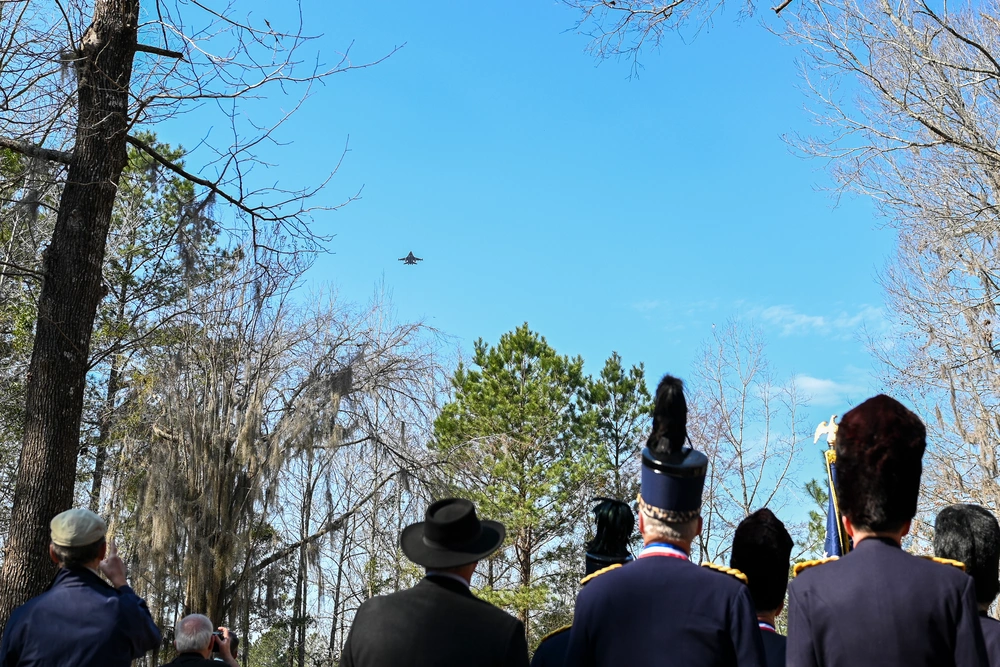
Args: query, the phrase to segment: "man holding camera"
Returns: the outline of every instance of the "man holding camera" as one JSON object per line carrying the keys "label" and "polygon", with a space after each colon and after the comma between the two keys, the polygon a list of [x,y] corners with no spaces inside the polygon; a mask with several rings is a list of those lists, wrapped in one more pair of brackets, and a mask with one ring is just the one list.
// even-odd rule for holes
{"label": "man holding camera", "polygon": [[179,655],[167,665],[184,665],[188,667],[218,667],[218,661],[212,659],[212,653],[217,652],[222,661],[231,667],[240,667],[232,653],[231,648],[235,638],[227,628],[221,627],[217,631],[213,629],[212,623],[208,617],[200,614],[191,614],[181,619],[176,625],[174,643]]}

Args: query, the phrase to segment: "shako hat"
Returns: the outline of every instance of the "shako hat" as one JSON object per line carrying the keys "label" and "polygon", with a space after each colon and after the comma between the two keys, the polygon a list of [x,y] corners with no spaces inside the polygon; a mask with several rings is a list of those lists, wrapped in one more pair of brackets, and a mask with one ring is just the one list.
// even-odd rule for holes
{"label": "shako hat", "polygon": [[751,596],[757,611],[771,611],[781,606],[784,600],[787,587],[791,553],[794,545],[791,537],[784,525],[770,509],[762,508],[746,517],[737,527],[733,539],[730,566],[743,572],[747,577]]}
{"label": "shako hat", "polygon": [[668,374],[664,376],[657,387],[652,431],[642,452],[641,491],[638,500],[640,508],[654,518],[671,523],[683,523],[699,517],[708,460],[704,454],[686,445],[687,437],[686,425],[687,409],[682,380]]}
{"label": "shako hat", "polygon": [[886,395],[878,395],[868,399],[846,413],[839,424],[835,443],[838,501],[843,513],[856,526],[874,531],[895,530],[916,515],[922,469],[922,459],[926,446],[926,429],[919,417],[896,400]]}
{"label": "shako hat", "polygon": [[478,561],[488,556],[499,548],[505,539],[506,532],[503,524],[495,521],[481,520],[477,517],[474,505],[470,500],[458,498],[448,498],[433,502],[425,512],[425,521],[412,524],[404,528],[400,537],[400,545],[407,559],[428,569],[457,567]]}
{"label": "shako hat", "polygon": [[628,546],[635,524],[635,518],[631,508],[624,502],[608,498],[594,498],[600,502],[592,508],[596,524],[595,537],[586,544],[586,574],[590,574],[611,565],[629,562],[633,559]]}

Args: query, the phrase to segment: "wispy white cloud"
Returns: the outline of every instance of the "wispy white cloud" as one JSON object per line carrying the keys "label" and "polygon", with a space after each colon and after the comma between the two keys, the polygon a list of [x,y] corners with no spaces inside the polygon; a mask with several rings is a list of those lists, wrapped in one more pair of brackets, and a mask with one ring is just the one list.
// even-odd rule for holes
{"label": "wispy white cloud", "polygon": [[866,305],[861,306],[856,312],[841,311],[834,314],[820,315],[803,313],[788,305],[776,305],[757,310],[754,315],[763,323],[778,328],[782,336],[821,334],[839,338],[852,337],[863,326],[871,330],[880,330],[886,326],[886,319],[882,309]]}
{"label": "wispy white cloud", "polygon": [[795,375],[794,381],[798,390],[808,398],[811,405],[815,407],[843,407],[867,392],[867,387],[861,383],[851,382],[840,382],[830,379],[817,378],[804,374]]}

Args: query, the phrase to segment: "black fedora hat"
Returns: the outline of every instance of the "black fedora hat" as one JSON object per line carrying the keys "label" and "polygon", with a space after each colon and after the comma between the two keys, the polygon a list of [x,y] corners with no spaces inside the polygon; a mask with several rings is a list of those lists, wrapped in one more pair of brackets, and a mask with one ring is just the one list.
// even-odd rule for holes
{"label": "black fedora hat", "polygon": [[449,498],[437,501],[429,506],[425,515],[425,521],[410,525],[403,529],[400,538],[400,545],[405,555],[413,562],[428,569],[457,567],[478,561],[496,551],[504,541],[506,532],[503,524],[493,521],[479,521],[473,503],[467,499]]}

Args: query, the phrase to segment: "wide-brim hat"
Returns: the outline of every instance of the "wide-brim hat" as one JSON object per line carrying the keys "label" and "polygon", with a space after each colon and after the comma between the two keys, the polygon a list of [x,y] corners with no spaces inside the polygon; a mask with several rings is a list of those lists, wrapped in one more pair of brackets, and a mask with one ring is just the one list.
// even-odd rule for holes
{"label": "wide-brim hat", "polygon": [[429,506],[425,515],[425,521],[412,524],[404,528],[400,537],[400,546],[409,560],[428,569],[457,567],[478,561],[490,555],[502,545],[506,535],[505,527],[500,522],[478,519],[472,501],[458,498],[448,498],[436,502]]}

